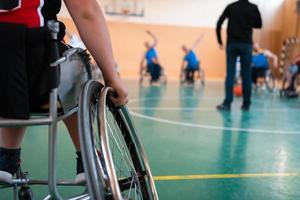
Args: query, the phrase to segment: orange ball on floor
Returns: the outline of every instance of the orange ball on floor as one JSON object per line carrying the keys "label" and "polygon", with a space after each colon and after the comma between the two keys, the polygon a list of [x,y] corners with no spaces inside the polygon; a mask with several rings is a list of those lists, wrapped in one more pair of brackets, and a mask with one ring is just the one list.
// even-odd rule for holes
{"label": "orange ball on floor", "polygon": [[233,91],[235,96],[240,97],[243,95],[242,92],[242,86],[240,84],[236,84],[238,85],[235,85]]}

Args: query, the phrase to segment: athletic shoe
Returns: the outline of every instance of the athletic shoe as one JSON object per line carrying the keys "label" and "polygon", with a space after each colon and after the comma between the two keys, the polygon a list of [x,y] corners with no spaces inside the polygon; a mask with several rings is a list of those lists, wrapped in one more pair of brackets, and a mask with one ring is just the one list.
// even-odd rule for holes
{"label": "athletic shoe", "polygon": [[242,105],[241,108],[241,110],[245,111],[249,111],[250,109],[250,105]]}
{"label": "athletic shoe", "polygon": [[231,109],[232,108],[228,105],[224,104],[221,104],[217,106],[216,109],[220,111],[230,111]]}
{"label": "athletic shoe", "polygon": [[20,156],[21,149],[7,149],[0,147],[0,171],[2,171],[10,173],[12,175],[14,175],[18,170],[20,166],[21,161]]}

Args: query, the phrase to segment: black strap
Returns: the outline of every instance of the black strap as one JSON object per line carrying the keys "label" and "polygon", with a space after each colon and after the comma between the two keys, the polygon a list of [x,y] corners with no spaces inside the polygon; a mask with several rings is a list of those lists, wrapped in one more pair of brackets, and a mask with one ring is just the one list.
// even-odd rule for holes
{"label": "black strap", "polygon": [[22,0],[1,0],[0,3],[0,10],[4,10],[7,11],[12,10],[16,8],[20,5],[20,1]]}

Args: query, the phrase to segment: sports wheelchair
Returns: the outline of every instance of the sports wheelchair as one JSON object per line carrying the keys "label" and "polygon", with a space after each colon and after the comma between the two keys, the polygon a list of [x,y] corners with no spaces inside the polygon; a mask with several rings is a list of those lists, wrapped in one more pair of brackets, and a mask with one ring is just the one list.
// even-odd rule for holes
{"label": "sports wheelchair", "polygon": [[141,86],[144,82],[149,82],[150,86],[151,85],[155,83],[158,83],[162,85],[166,85],[167,83],[167,77],[165,71],[165,70],[161,65],[157,64],[153,66],[160,68],[159,69],[159,76],[157,80],[153,80],[150,70],[149,71],[148,66],[144,67],[140,70],[140,75],[139,82]]}
{"label": "sports wheelchair", "polygon": [[[258,78],[262,78],[264,79],[262,83],[258,83],[258,88],[263,88],[265,86],[269,92],[273,92],[275,90],[276,86],[276,81],[274,76],[272,72],[272,70],[268,69],[267,69],[265,73],[265,76],[263,77],[256,77]],[[255,88],[256,90],[258,89],[256,88]]]}
{"label": "sports wheelchair", "polygon": [[180,83],[181,85],[186,84],[198,84],[202,86],[205,86],[205,73],[203,69],[204,68],[198,67],[197,69],[193,70],[188,70],[186,69],[182,70],[181,74],[180,75]]}
{"label": "sports wheelchair", "polygon": [[[285,73],[285,75],[282,82],[282,89],[280,91],[280,97],[295,98],[299,96],[300,84],[300,73],[299,71],[291,75],[291,76],[289,79]],[[291,79],[290,80],[290,81],[287,80]]]}
{"label": "sports wheelchair", "polygon": [[[69,199],[72,200],[86,199],[99,200],[114,199],[118,200],[129,199],[158,199],[157,193],[145,153],[137,135],[129,113],[126,106],[118,107],[114,106],[110,100],[109,96],[114,94],[113,89],[104,86],[99,82],[91,79],[92,75],[87,53],[81,49],[77,48],[67,50],[62,57],[58,59],[57,37],[59,30],[58,22],[52,21],[47,23],[52,36],[51,43],[51,51],[53,56],[51,65],[54,79],[53,80],[51,93],[49,99],[49,112],[39,116],[31,116],[29,120],[0,119],[0,127],[32,126],[45,125],[49,125],[49,143],[48,180],[36,180],[30,179],[27,172],[18,171],[15,178],[7,172],[0,172],[0,188],[13,187],[13,200],[29,200],[33,199],[33,194],[29,187],[31,185],[48,185],[49,193],[43,200],[48,200],[52,199],[59,200],[63,199],[58,192],[57,186],[81,186],[85,188],[85,192]],[[56,176],[57,146],[57,123],[74,112],[78,112],[79,132],[82,156],[85,172],[85,179],[81,180],[58,180]],[[64,112],[58,112],[57,108],[59,103],[63,106]],[[66,107],[63,105],[76,105]],[[69,77],[65,81],[64,77]],[[73,91],[71,96],[69,91]],[[76,81],[73,80],[74,76]]]}

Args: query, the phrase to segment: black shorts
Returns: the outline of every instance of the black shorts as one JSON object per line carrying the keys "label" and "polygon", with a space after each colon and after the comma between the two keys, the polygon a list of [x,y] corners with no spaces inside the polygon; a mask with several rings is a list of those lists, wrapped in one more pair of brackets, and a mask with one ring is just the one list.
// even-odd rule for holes
{"label": "black shorts", "polygon": [[267,69],[265,68],[252,68],[252,73],[254,73],[257,78],[265,78],[266,76]]}
{"label": "black shorts", "polygon": [[41,28],[28,29],[22,25],[0,23],[0,61],[1,65],[0,70],[0,90],[1,94],[0,99],[0,117],[4,118],[27,119],[29,118],[29,113],[33,111],[36,108],[48,101],[50,89],[49,82],[49,35],[47,29]]}
{"label": "black shorts", "polygon": [[194,72],[198,70],[199,70],[200,64],[196,64],[198,65],[188,65],[186,68],[186,72]]}

